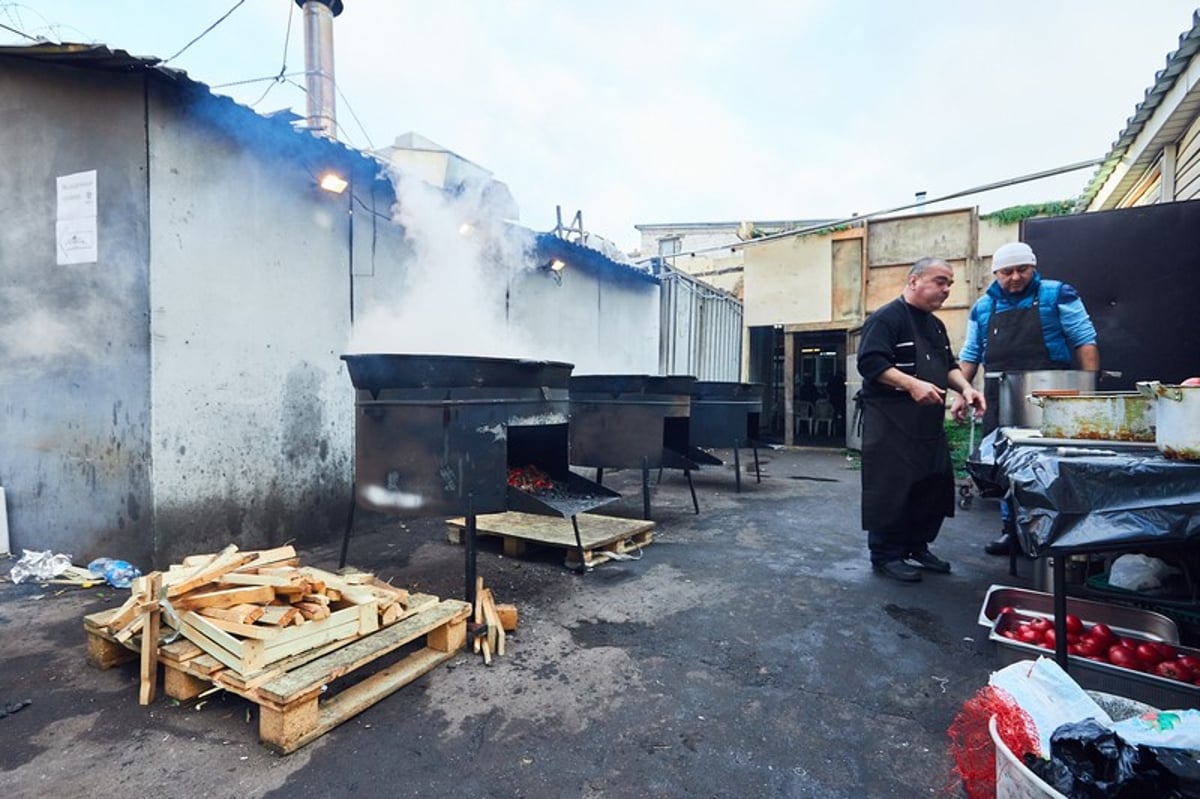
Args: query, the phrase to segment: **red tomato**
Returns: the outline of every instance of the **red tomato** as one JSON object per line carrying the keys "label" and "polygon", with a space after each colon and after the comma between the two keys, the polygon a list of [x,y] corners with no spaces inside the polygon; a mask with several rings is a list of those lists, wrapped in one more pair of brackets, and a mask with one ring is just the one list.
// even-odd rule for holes
{"label": "red tomato", "polygon": [[1136,653],[1139,660],[1148,665],[1153,665],[1159,663],[1163,658],[1157,647],[1153,643],[1147,642],[1139,644],[1136,648]]}
{"label": "red tomato", "polygon": [[1000,634],[1004,637],[1011,639],[1016,640],[1018,636],[1015,630],[1003,630]]}
{"label": "red tomato", "polygon": [[1012,615],[1016,615],[1017,609],[1013,606],[1005,606],[1000,608],[996,616]]}
{"label": "red tomato", "polygon": [[1027,643],[1038,643],[1041,639],[1041,633],[1030,627],[1025,627],[1018,629],[1017,634],[1018,640]]}
{"label": "red tomato", "polygon": [[1081,655],[1085,657],[1098,656],[1106,652],[1107,648],[1104,642],[1096,638],[1089,636],[1084,636],[1077,645]]}
{"label": "red tomato", "polygon": [[1178,657],[1179,661],[1195,672],[1200,673],[1200,657],[1189,654],[1183,654]]}
{"label": "red tomato", "polygon": [[1136,650],[1137,646],[1142,642],[1130,637],[1122,637],[1117,640],[1120,645],[1130,649]]}
{"label": "red tomato", "polygon": [[1080,643],[1083,637],[1081,634],[1073,633],[1068,633],[1066,637],[1069,644],[1076,644]]}
{"label": "red tomato", "polygon": [[1065,626],[1068,633],[1078,634],[1083,632],[1084,626],[1083,622],[1078,616],[1071,614],[1067,614],[1065,617]]}
{"label": "red tomato", "polygon": [[1110,647],[1107,651],[1107,661],[1113,665],[1125,668],[1138,669],[1141,664],[1134,649],[1117,644]]}
{"label": "red tomato", "polygon": [[1054,629],[1050,628],[1043,632],[1041,642],[1048,648],[1055,649],[1057,637]]}
{"label": "red tomato", "polygon": [[1153,672],[1159,676],[1186,682],[1191,682],[1195,676],[1192,671],[1177,660],[1164,660],[1156,665]]}
{"label": "red tomato", "polygon": [[1104,642],[1110,642],[1114,640],[1116,636],[1108,625],[1101,623],[1097,623],[1090,629],[1089,634]]}
{"label": "red tomato", "polygon": [[1068,654],[1070,655],[1081,656],[1085,653],[1081,650],[1081,644],[1068,644]]}
{"label": "red tomato", "polygon": [[1158,652],[1161,660],[1165,661],[1174,659],[1179,655],[1174,646],[1162,641],[1156,641],[1150,643]]}
{"label": "red tomato", "polygon": [[1041,632],[1053,628],[1053,623],[1048,619],[1039,617],[1029,623],[1032,628]]}

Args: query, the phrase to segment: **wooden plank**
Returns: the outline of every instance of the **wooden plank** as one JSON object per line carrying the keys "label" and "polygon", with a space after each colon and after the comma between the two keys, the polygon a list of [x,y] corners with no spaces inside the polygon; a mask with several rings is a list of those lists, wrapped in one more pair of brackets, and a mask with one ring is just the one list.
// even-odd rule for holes
{"label": "wooden plank", "polygon": [[286,626],[293,623],[294,618],[301,615],[293,606],[268,605],[263,608],[263,614],[258,620],[258,624],[269,625]]}
{"label": "wooden plank", "polygon": [[465,618],[470,609],[465,603],[455,600],[444,600],[436,606],[342,647],[328,656],[291,671],[261,687],[260,694],[264,697],[282,704],[356,669],[440,626],[452,622],[457,618]]}
{"label": "wooden plank", "polygon": [[185,638],[180,638],[168,644],[159,646],[159,659],[179,663],[201,655],[203,651],[193,643]]}
{"label": "wooden plank", "polygon": [[156,603],[163,591],[163,574],[157,571],[149,575],[147,581],[147,604],[150,608],[143,614],[142,633],[142,644],[140,658],[139,704],[144,706],[152,703],[156,697],[158,674],[158,638],[160,622],[160,612]]}
{"label": "wooden plank", "polygon": [[269,573],[265,574],[234,571],[222,575],[216,582],[223,585],[260,585],[285,587],[296,584],[302,579],[298,571],[291,574],[283,574]]}
{"label": "wooden plank", "polygon": [[[353,686],[348,687],[319,706],[315,722],[307,715],[302,720],[293,718],[290,727],[285,728],[282,735],[276,735],[273,727],[264,733],[262,718],[260,714],[260,738],[263,743],[284,754],[293,752],[380,701],[452,657],[455,652],[444,652],[425,648],[384,669]],[[307,714],[311,710],[306,706],[302,711]],[[284,718],[291,714],[284,712]]]}
{"label": "wooden plank", "polygon": [[[308,634],[301,638],[269,643],[266,658],[268,664],[280,659],[314,648],[337,642],[344,643],[350,639],[358,638],[358,619],[342,620],[332,626],[324,627],[317,633]],[[308,624],[301,628],[289,628],[289,630],[307,630]],[[322,620],[321,624],[330,620]]]}
{"label": "wooden plank", "polygon": [[274,599],[276,588],[269,586],[240,586],[238,587],[199,592],[177,597],[172,603],[178,613],[206,607],[228,607],[245,603],[266,603]]}
{"label": "wooden plank", "polygon": [[245,564],[239,569],[257,569],[269,565],[276,565],[282,562],[293,560],[298,556],[292,544],[265,550],[253,551],[247,554],[254,556]]}
{"label": "wooden plank", "polygon": [[[193,611],[188,611],[180,615],[180,620],[185,626],[182,632],[208,653],[238,671],[245,673],[260,670],[265,663],[265,643],[254,639],[239,639],[228,633],[209,620]],[[209,649],[204,642],[195,639],[194,634],[199,634],[210,643],[232,656],[236,660],[232,664],[220,657],[218,653]]]}
{"label": "wooden plank", "polygon": [[254,554],[239,552],[235,545],[231,544],[208,561],[189,572],[184,572],[177,576],[172,575],[172,582],[166,588],[167,598],[173,598],[193,590],[208,582],[213,582],[219,576],[240,566],[253,559]]}
{"label": "wooden plank", "polygon": [[200,607],[197,612],[206,617],[218,619],[243,625],[252,625],[265,614],[264,606],[244,603],[228,607]]}
{"label": "wooden plank", "polygon": [[248,624],[230,621],[217,617],[211,617],[206,614],[202,614],[209,623],[226,632],[240,637],[266,641],[268,642],[286,633],[286,628],[275,626]]}
{"label": "wooden plank", "polygon": [[[497,514],[486,514],[477,517],[477,532],[481,535],[505,536],[557,547],[576,548],[575,532],[570,519],[511,511]],[[656,525],[653,521],[621,518],[588,513],[576,516],[580,529],[580,536],[584,549],[595,549],[638,534],[654,530]],[[465,520],[461,518],[449,520],[448,524],[455,527],[465,527]]]}
{"label": "wooden plank", "polygon": [[[180,618],[181,631],[190,640],[202,649],[205,653],[234,671],[243,671],[245,667],[240,657],[223,648],[189,623],[186,619]],[[196,618],[203,618],[193,613],[189,613]]]}

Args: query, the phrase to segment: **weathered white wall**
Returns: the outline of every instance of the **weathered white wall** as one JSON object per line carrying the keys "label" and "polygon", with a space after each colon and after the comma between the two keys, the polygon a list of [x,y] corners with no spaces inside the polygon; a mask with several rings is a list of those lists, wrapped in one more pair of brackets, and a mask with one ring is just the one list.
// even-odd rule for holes
{"label": "weathered white wall", "polygon": [[158,551],[174,555],[220,547],[232,540],[244,547],[275,545],[333,527],[347,509],[352,451],[352,393],[338,357],[348,337],[350,308],[349,195],[332,195],[317,188],[310,171],[278,152],[278,143],[237,138],[217,115],[230,108],[204,100],[185,106],[155,90],[150,96],[151,340],[155,513]]}
{"label": "weathered white wall", "polygon": [[592,269],[571,264],[561,272],[561,284],[546,270],[526,269],[516,272],[512,278],[508,315],[537,358],[569,362],[575,365],[574,374],[657,374],[659,337],[659,285],[633,277],[602,277]]}
{"label": "weathered white wall", "polygon": [[[4,154],[0,171],[0,252],[0,483],[5,489],[12,549],[46,549],[72,554],[77,563],[101,555],[141,559],[148,553],[152,519],[149,419],[147,181],[140,79],[110,73],[102,77],[8,59],[0,65],[0,153]],[[56,177],[88,170],[97,170],[98,262],[59,267],[56,262]]]}

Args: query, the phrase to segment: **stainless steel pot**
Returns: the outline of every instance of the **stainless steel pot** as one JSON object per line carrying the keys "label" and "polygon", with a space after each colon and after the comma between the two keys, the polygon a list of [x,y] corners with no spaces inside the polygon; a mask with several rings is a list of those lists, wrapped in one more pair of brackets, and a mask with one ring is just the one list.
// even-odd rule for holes
{"label": "stainless steel pot", "polygon": [[1010,371],[987,374],[985,378],[994,376],[998,385],[998,426],[1012,426],[1032,428],[1041,428],[1042,409],[1027,401],[1027,397],[1038,391],[1058,390],[1063,391],[1074,390],[1080,393],[1094,392],[1096,384],[1097,374],[1091,371],[1073,370],[1038,370],[1034,371]]}
{"label": "stainless steel pot", "polygon": [[1153,400],[1138,392],[1121,392],[1078,394],[1064,394],[1050,393],[1042,395],[1035,391],[1027,400],[1042,410],[1040,429],[1044,437],[1116,441],[1155,441],[1156,412]]}
{"label": "stainless steel pot", "polygon": [[1153,398],[1156,409],[1156,432],[1155,441],[1157,449],[1170,459],[1200,460],[1200,386],[1163,385],[1157,381],[1137,382],[1139,392]]}

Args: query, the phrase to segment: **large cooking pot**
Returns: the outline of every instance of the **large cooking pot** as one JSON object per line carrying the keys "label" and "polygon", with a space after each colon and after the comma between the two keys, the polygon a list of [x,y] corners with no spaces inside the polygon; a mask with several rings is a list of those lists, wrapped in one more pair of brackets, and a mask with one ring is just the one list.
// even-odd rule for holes
{"label": "large cooking pot", "polygon": [[1163,385],[1157,381],[1137,382],[1137,387],[1141,393],[1152,398],[1156,407],[1156,433],[1155,440],[1157,449],[1170,459],[1200,460],[1200,386]]}
{"label": "large cooking pot", "polygon": [[1155,428],[1156,414],[1153,400],[1138,392],[1117,392],[1084,394],[1064,393],[1059,390],[1034,391],[1027,399],[1032,404],[1041,408],[1040,430],[1044,436],[1052,438],[1083,439],[1117,441],[1155,441]]}
{"label": "large cooking pot", "polygon": [[1095,391],[1097,372],[1078,370],[1036,370],[1031,371],[1008,371],[986,374],[985,381],[990,377],[996,385],[998,413],[998,425],[1031,428],[1041,428],[1042,409],[1026,400],[1036,392],[1051,391],[1076,391],[1082,394]]}

